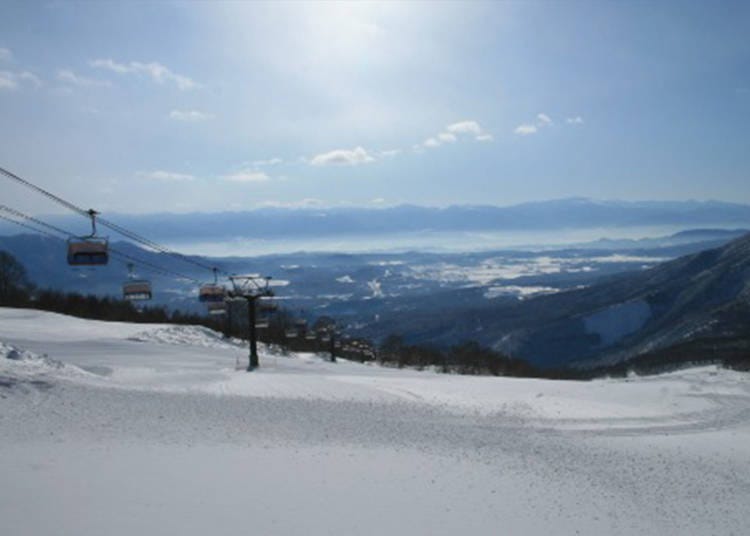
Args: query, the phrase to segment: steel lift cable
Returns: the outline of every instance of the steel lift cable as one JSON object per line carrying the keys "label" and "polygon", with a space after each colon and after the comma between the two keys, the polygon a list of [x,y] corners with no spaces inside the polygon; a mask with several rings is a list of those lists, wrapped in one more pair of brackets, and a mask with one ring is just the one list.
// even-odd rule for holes
{"label": "steel lift cable", "polygon": [[[200,281],[194,278],[141,259],[132,255],[123,252],[115,248],[109,247],[110,251],[117,256],[124,258],[136,263],[164,276],[190,281],[196,283],[200,283]],[[34,223],[40,226],[64,235],[68,238],[75,238],[77,235],[36,218],[25,214],[17,210],[0,204],[0,210]],[[62,240],[60,237],[32,226],[4,216],[0,215],[1,218],[34,231],[39,232],[48,236]]]}
{"label": "steel lift cable", "polygon": [[[132,240],[162,253],[168,254],[206,270],[213,272],[214,267],[198,261],[180,253],[172,250],[140,235],[104,218],[97,218],[97,222],[122,235]],[[74,204],[26,180],[4,168],[0,166],[0,174],[25,186],[72,211],[87,218],[91,217],[90,211]],[[227,276],[230,274],[223,270],[219,270],[223,275]]]}

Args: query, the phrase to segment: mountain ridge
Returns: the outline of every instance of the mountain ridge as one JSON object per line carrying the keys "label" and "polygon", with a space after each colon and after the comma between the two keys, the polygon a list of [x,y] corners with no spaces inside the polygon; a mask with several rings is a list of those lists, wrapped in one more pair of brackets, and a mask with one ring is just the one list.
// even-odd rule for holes
{"label": "mountain ridge", "polygon": [[[601,201],[578,198],[525,203],[507,206],[483,205],[454,205],[446,207],[429,207],[410,205],[364,208],[360,207],[298,208],[266,207],[248,211],[136,214],[107,214],[121,225],[157,240],[185,241],[230,239],[238,237],[272,238],[276,237],[297,238],[360,234],[366,235],[434,231],[510,231],[640,227],[649,226],[750,226],[750,205],[715,201]],[[84,219],[73,215],[54,215],[43,218],[63,227],[83,232],[87,224]]]}

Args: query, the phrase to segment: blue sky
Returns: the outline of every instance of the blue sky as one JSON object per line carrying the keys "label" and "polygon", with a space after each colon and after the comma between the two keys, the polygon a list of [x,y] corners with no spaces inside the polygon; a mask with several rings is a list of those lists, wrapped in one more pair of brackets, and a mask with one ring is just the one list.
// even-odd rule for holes
{"label": "blue sky", "polygon": [[[84,206],[129,213],[241,210],[262,206],[512,204],[526,201],[576,196],[610,199],[717,199],[750,203],[750,3],[629,2],[475,3],[122,3],[3,2],[0,6],[0,164]],[[5,182],[0,189],[7,204],[41,213],[56,209]]]}

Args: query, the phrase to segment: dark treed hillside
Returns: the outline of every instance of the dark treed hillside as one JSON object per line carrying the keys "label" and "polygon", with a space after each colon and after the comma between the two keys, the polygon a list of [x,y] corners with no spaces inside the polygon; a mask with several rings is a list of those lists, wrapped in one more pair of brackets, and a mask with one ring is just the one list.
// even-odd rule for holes
{"label": "dark treed hillside", "polygon": [[437,310],[432,314],[407,317],[397,315],[385,322],[384,328],[397,333],[408,334],[407,339],[414,343],[430,342],[445,346],[461,339],[475,339],[515,357],[527,359],[538,366],[553,367],[613,364],[644,353],[705,337],[735,338],[742,335],[750,320],[750,235],[746,235],[725,246],[680,258],[645,271],[614,276],[587,288],[512,302],[505,301],[494,308],[467,308],[459,315],[454,312]]}

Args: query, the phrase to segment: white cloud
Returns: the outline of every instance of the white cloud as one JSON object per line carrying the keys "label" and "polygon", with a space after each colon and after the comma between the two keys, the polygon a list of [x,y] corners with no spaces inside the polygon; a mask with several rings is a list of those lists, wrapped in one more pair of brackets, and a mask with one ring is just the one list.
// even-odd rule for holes
{"label": "white cloud", "polygon": [[181,90],[189,90],[199,87],[198,83],[186,76],[175,73],[165,66],[157,62],[144,63],[135,61],[132,61],[126,64],[118,63],[110,59],[97,59],[89,62],[92,67],[97,68],[106,69],[119,74],[144,74],[149,77],[154,81],[160,84],[167,82],[172,82]]}
{"label": "white cloud", "polygon": [[276,157],[270,159],[253,161],[252,164],[253,167],[258,167],[271,166],[278,165],[283,163],[283,159]]}
{"label": "white cloud", "polygon": [[0,48],[0,61],[11,61],[13,57],[12,53],[9,49],[5,48]]}
{"label": "white cloud", "polygon": [[315,198],[306,198],[299,201],[281,202],[283,201],[271,201],[271,200],[262,202],[255,204],[256,208],[299,208],[322,207],[326,205],[322,200]]}
{"label": "white cloud", "polygon": [[17,88],[18,83],[13,73],[6,71],[0,71],[0,89],[12,90]]}
{"label": "white cloud", "polygon": [[196,178],[192,175],[162,170],[155,170],[157,171],[145,172],[139,172],[137,175],[144,178],[163,181],[191,181]]}
{"label": "white cloud", "polygon": [[401,149],[390,149],[386,150],[383,150],[378,153],[380,157],[386,158],[393,157],[401,153]]}
{"label": "white cloud", "polygon": [[243,183],[256,182],[264,182],[270,180],[270,177],[264,172],[256,170],[243,170],[232,174],[222,176],[221,178],[226,181]]}
{"label": "white cloud", "polygon": [[169,115],[169,118],[177,121],[190,122],[197,122],[209,120],[215,117],[213,114],[203,112],[195,110],[172,110]]}
{"label": "white cloud", "polygon": [[28,71],[24,71],[18,74],[18,78],[24,81],[27,81],[31,83],[36,87],[40,87],[42,84],[41,79],[34,74]]}
{"label": "white cloud", "polygon": [[0,71],[0,90],[14,90],[19,88],[24,83],[29,83],[38,88],[42,85],[40,78],[28,71],[17,72],[5,71]]}
{"label": "white cloud", "polygon": [[476,136],[481,135],[482,131],[481,127],[478,122],[470,120],[465,120],[447,126],[445,130],[448,132],[456,134],[472,134]]}
{"label": "white cloud", "polygon": [[353,149],[339,149],[316,155],[311,159],[310,164],[314,166],[341,165],[356,165],[374,162],[375,158],[368,153],[363,147],[359,146]]}
{"label": "white cloud", "polygon": [[464,120],[446,126],[443,131],[439,132],[436,136],[429,138],[422,143],[422,147],[433,148],[446,143],[454,143],[464,136],[473,136],[476,141],[490,141],[493,139],[492,135],[484,131],[477,121],[469,120]]}
{"label": "white cloud", "polygon": [[584,122],[582,117],[580,116],[574,116],[576,117],[571,117],[566,119],[566,123],[571,124],[583,124]]}
{"label": "white cloud", "polygon": [[536,121],[533,123],[525,123],[518,126],[514,131],[516,134],[525,136],[537,133],[540,129],[551,126],[553,123],[552,119],[545,113],[539,113],[536,117]]}
{"label": "white cloud", "polygon": [[455,134],[448,132],[440,132],[437,137],[441,142],[446,143],[453,143],[457,141],[457,138]]}
{"label": "white cloud", "polygon": [[545,126],[553,124],[551,118],[547,115],[543,113],[539,113],[537,116],[538,124],[541,126]]}
{"label": "white cloud", "polygon": [[111,86],[111,82],[104,80],[99,80],[82,76],[75,73],[71,70],[67,69],[60,69],[57,74],[57,78],[59,81],[83,87],[101,86],[102,87]]}
{"label": "white cloud", "polygon": [[521,135],[526,135],[535,134],[538,130],[536,126],[532,124],[520,124],[514,131],[515,133]]}

